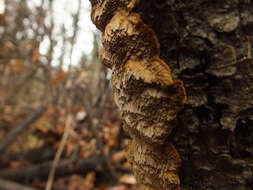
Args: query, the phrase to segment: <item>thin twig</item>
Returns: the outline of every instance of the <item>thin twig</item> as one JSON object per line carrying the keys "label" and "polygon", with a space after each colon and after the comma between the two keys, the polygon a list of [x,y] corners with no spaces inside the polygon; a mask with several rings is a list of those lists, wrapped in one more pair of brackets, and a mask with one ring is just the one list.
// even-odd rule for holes
{"label": "thin twig", "polygon": [[58,150],[54,159],[52,167],[50,171],[47,183],[45,190],[51,190],[52,188],[53,183],[56,169],[57,167],[61,156],[67,142],[67,140],[69,136],[71,127],[73,123],[73,118],[71,114],[68,114],[66,121],[66,125],[64,131],[64,133],[62,137],[60,146]]}

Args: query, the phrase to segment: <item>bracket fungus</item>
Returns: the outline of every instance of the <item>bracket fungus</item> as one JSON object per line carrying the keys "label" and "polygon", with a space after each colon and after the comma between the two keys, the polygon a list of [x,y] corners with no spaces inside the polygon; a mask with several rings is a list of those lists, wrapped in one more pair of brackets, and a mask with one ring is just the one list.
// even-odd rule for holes
{"label": "bracket fungus", "polygon": [[103,63],[112,69],[113,74],[112,79],[113,93],[115,101],[120,110],[121,116],[124,123],[124,130],[130,135],[132,139],[129,143],[127,157],[131,165],[138,183],[143,185],[147,189],[153,189],[180,190],[180,181],[178,175],[178,170],[181,164],[181,159],[174,146],[168,141],[168,137],[176,124],[177,113],[182,109],[186,101],[186,95],[182,80],[172,80],[170,68],[160,57],[160,46],[157,37],[152,29],[147,25],[142,22],[139,14],[133,12],[134,7],[138,4],[138,0],[90,0],[92,7],[91,17],[93,22],[103,33],[102,42],[104,47],[100,54]]}

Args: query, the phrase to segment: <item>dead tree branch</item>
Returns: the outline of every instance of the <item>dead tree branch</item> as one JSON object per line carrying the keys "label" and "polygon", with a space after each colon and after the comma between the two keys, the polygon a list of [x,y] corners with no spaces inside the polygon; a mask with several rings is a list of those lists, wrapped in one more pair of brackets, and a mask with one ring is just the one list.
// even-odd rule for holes
{"label": "dead tree branch", "polygon": [[23,185],[15,183],[14,182],[3,179],[0,179],[0,189],[9,190],[36,190],[36,189],[29,187],[27,187]]}
{"label": "dead tree branch", "polygon": [[0,144],[0,154],[1,154],[5,151],[7,147],[13,143],[15,138],[23,131],[29,127],[29,126],[39,118],[46,109],[46,107],[45,106],[41,106],[28,118],[24,122],[17,126],[6,135],[3,139]]}
{"label": "dead tree branch", "polygon": [[[55,171],[55,176],[60,177],[60,176],[64,176],[75,173],[80,173],[85,174],[91,171],[96,171],[96,169],[100,168],[104,168],[105,162],[105,160],[103,156],[99,155],[95,156],[92,156],[88,158],[84,158],[79,160],[64,160],[60,161]],[[23,167],[19,169],[14,170],[12,169],[8,169],[0,171],[0,177],[6,179],[15,181],[20,182],[27,181],[31,181],[36,179],[39,180],[46,180],[49,174],[49,172],[53,165],[53,162],[46,162],[44,163],[39,165],[27,167]]]}

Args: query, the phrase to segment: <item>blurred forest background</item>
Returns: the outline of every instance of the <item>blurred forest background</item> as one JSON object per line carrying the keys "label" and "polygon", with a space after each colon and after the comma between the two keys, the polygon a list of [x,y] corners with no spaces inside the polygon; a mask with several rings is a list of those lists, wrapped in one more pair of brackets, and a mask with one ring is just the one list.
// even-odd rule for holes
{"label": "blurred forest background", "polygon": [[100,189],[111,190],[138,189],[134,178],[131,174],[130,165],[126,162],[124,149],[127,145],[127,139],[121,129],[121,123],[117,109],[111,97],[110,74],[108,70],[100,64],[98,58],[100,34],[94,28],[89,19],[89,0],[1,0],[0,5],[0,101],[0,189],[20,189],[27,190],[31,189],[80,190]]}

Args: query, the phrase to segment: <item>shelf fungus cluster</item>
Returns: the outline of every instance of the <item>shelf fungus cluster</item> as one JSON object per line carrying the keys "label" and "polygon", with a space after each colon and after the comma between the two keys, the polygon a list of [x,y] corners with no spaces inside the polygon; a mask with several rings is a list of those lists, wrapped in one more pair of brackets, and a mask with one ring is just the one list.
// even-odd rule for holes
{"label": "shelf fungus cluster", "polygon": [[166,63],[160,57],[160,46],[157,38],[153,30],[148,26],[142,22],[139,14],[133,12],[134,7],[138,4],[138,0],[90,0],[92,7],[91,19],[94,23],[103,33],[102,41],[104,48],[100,54],[103,63],[112,69],[113,73],[112,80],[114,99],[119,108],[124,124],[124,130],[133,138],[129,144],[127,156],[132,168],[138,183],[143,185],[146,189],[155,190],[162,189],[169,190],[180,189],[180,181],[178,175],[178,170],[181,164],[181,160],[176,150],[172,144],[168,142],[168,137],[172,130],[176,125],[176,120],[177,114],[182,108],[186,100],[186,93],[182,81],[172,79],[170,69]]}

